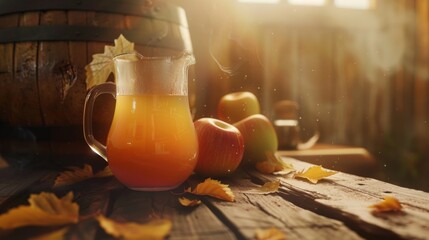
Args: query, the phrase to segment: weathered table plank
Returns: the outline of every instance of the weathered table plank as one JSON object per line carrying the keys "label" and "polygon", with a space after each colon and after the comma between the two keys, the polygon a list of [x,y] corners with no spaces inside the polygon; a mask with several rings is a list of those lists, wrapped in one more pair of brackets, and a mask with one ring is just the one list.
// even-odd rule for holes
{"label": "weathered table plank", "polygon": [[[168,239],[253,239],[257,228],[263,229],[275,227],[284,232],[288,239],[429,239],[429,208],[427,204],[429,193],[400,187],[372,179],[341,173],[334,175],[315,184],[285,176],[266,175],[251,171],[247,173],[238,173],[229,178],[221,179],[223,183],[229,184],[236,197],[235,202],[227,202],[208,197],[198,197],[204,201],[200,206],[191,208],[181,206],[177,199],[183,195],[184,185],[171,192],[138,192],[127,189],[113,177],[91,179],[69,186],[51,189],[57,171],[17,171],[12,168],[0,170],[0,212],[5,212],[10,208],[23,204],[31,193],[37,193],[41,191],[51,191],[61,196],[72,190],[76,201],[80,207],[80,223],[70,225],[65,239],[112,239],[99,226],[94,217],[100,213],[119,221],[131,221],[143,223],[155,218],[166,218],[172,220],[173,228]],[[384,195],[393,195],[405,206],[402,212],[390,214],[373,214],[368,206],[380,201]],[[9,231],[0,231],[0,238],[11,239],[25,239],[29,236],[37,236],[60,228],[27,227]],[[260,186],[265,182],[278,179],[282,182],[279,192],[263,195],[252,194],[248,191]],[[284,158],[298,170],[306,168],[311,165],[297,160]],[[194,185],[205,179],[194,176],[186,184]]]}
{"label": "weathered table plank", "polygon": [[113,204],[112,211],[109,217],[118,220],[123,220],[139,222],[145,222],[154,218],[166,218],[171,220],[173,224],[173,228],[169,239],[235,239],[234,235],[206,206],[202,205],[195,208],[186,208],[179,205],[178,197],[169,192],[137,192],[126,189],[118,194],[115,203]]}
{"label": "weathered table plank", "polygon": [[[271,175],[265,175],[254,172],[250,172],[251,175],[262,181],[280,179],[282,184],[281,193],[286,199],[303,207],[324,215],[341,220],[354,229],[369,238],[410,239],[429,239],[429,205],[426,204],[429,199],[429,193],[405,188],[382,182],[377,180],[360,177],[343,173],[339,173],[319,182],[318,184],[314,184],[301,180],[288,177],[278,177]],[[402,212],[397,213],[372,213],[369,206],[382,200],[385,195],[391,195],[398,199],[404,207]],[[285,161],[292,163],[297,170],[303,169],[312,165],[300,161],[288,158],[284,158]]]}
{"label": "weathered table plank", "polygon": [[124,186],[117,181],[114,177],[106,177],[108,178],[94,179],[90,179],[74,185],[68,190],[73,191],[75,197],[75,201],[79,204],[80,208],[79,214],[80,218],[79,222],[70,228],[66,235],[66,239],[72,239],[87,240],[96,239],[97,232],[99,231],[99,225],[95,218],[96,216],[102,214],[106,216],[112,203],[112,196],[124,188]]}
{"label": "weathered table plank", "polygon": [[[17,173],[12,169],[4,169],[0,175],[2,180],[0,185],[7,186],[1,189],[1,193],[11,192],[7,196],[11,197],[10,201],[7,197],[0,205],[3,212],[18,205],[28,205],[27,200],[31,193],[48,192],[53,192],[58,196],[62,196],[71,190],[74,194],[74,200],[78,203],[80,210],[80,218],[79,223],[70,226],[65,236],[65,239],[77,239],[86,240],[95,239],[99,226],[94,217],[99,214],[106,214],[110,201],[110,195],[116,190],[125,187],[112,177],[99,179],[100,178],[91,179],[69,186],[65,186],[52,189],[55,177],[60,173],[56,171],[18,171]],[[6,231],[0,230],[0,238],[9,239],[27,239],[31,237],[40,236],[50,232],[58,230],[60,227],[45,228],[41,227],[26,227],[24,228]]]}
{"label": "weathered table plank", "polygon": [[275,193],[266,195],[251,194],[246,192],[259,186],[248,181],[241,179],[230,182],[230,186],[236,197],[236,201],[231,203],[208,199],[208,203],[214,211],[220,212],[228,222],[233,225],[243,238],[250,239],[254,238],[256,229],[263,229],[275,227],[284,232],[288,239],[309,239],[313,238],[324,239],[332,238],[337,239],[361,239],[358,235],[343,225],[341,222],[324,217],[307,210],[301,208],[287,201]]}
{"label": "weathered table plank", "polygon": [[48,174],[48,171],[40,170],[36,171],[36,170],[31,171],[27,170],[10,169],[9,168],[0,170],[0,206],[11,197],[15,197],[23,191],[30,187],[34,183],[39,180],[47,174]]}

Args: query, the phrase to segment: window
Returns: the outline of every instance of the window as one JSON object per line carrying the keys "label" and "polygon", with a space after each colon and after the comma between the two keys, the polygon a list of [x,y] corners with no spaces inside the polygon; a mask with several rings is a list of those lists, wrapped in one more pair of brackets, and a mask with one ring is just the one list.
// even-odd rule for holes
{"label": "window", "polygon": [[247,3],[254,3],[269,4],[275,4],[280,2],[280,0],[238,0],[238,2]]}
{"label": "window", "polygon": [[375,1],[371,0],[335,0],[334,3],[335,6],[341,8],[345,8],[362,9],[367,9],[371,8],[375,5]]}
{"label": "window", "polygon": [[245,3],[253,3],[268,4],[272,4],[287,3],[291,5],[296,5],[317,6],[332,6],[340,8],[357,9],[370,9],[375,7],[376,0],[237,0],[238,2]]}
{"label": "window", "polygon": [[326,0],[288,0],[289,5],[290,4],[299,5],[307,5],[320,6],[325,5]]}

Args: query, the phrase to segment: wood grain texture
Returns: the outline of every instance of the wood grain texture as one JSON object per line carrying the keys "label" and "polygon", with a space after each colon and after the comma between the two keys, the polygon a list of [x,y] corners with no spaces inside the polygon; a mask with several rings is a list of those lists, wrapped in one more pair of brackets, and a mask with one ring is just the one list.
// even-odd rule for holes
{"label": "wood grain texture", "polygon": [[[0,101],[0,121],[5,124],[38,127],[74,126],[82,124],[83,106],[86,95],[85,76],[85,67],[92,59],[93,54],[104,52],[104,46],[113,44],[113,37],[110,41],[104,42],[94,41],[90,39],[80,41],[58,41],[54,35],[47,41],[19,42],[23,39],[16,39],[16,43],[1,44],[0,52],[5,60],[1,62]],[[117,30],[126,29],[142,39],[149,39],[146,44],[138,45],[136,49],[149,56],[153,55],[153,48],[160,48],[158,55],[171,55],[177,51],[172,50],[185,41],[186,47],[190,47],[189,30],[169,20],[174,17],[176,7],[162,4],[163,10],[167,10],[165,19],[158,20],[145,16],[132,16],[124,14],[89,11],[76,11],[68,9],[59,9],[55,11],[34,11],[17,14],[6,14],[0,17],[0,29],[19,26],[53,25],[66,27],[70,25]],[[107,119],[111,118],[114,106],[113,99],[101,101],[100,107],[96,107],[95,121],[108,127],[110,123]],[[154,1],[134,4],[145,11],[157,11],[160,9],[152,9]],[[106,132],[105,130],[95,130],[95,132]],[[108,80],[113,82],[113,74]],[[154,18],[161,17],[157,14]]]}
{"label": "wood grain texture", "polygon": [[229,229],[204,205],[199,206],[196,208],[186,208],[181,206],[178,201],[178,197],[169,192],[137,192],[126,189],[115,196],[116,200],[112,207],[112,211],[109,217],[117,220],[128,221],[133,221],[143,223],[155,218],[165,218],[172,220],[173,228],[169,239],[235,239],[235,237]]}
{"label": "wood grain texture", "polygon": [[260,186],[242,178],[228,182],[236,197],[235,202],[225,202],[212,199],[206,199],[207,203],[213,211],[221,215],[224,222],[228,222],[241,238],[250,239],[254,239],[256,229],[265,229],[275,227],[285,233],[287,239],[305,239],[319,237],[322,239],[332,238],[351,239],[362,239],[358,235],[346,227],[340,222],[321,216],[297,206],[287,201],[277,194],[260,195],[247,193],[245,192]]}
{"label": "wood grain texture", "polygon": [[[66,118],[70,125],[82,125],[84,100],[86,96],[86,78],[85,67],[88,62],[87,55],[87,43],[84,41],[69,41],[68,44],[69,59],[64,67],[64,76],[70,80],[67,84],[67,91],[63,97],[62,102],[63,109]],[[79,11],[67,11],[67,21],[68,25],[86,25],[86,13]]]}
{"label": "wood grain texture", "polygon": [[[112,96],[104,94],[97,98],[97,100],[94,105],[93,121],[94,123],[94,134],[99,141],[104,142],[107,138],[107,134],[113,117],[115,102]],[[119,29],[123,29],[125,25],[124,21],[124,17],[121,15],[88,11],[90,12],[86,12],[86,17],[87,25],[91,26],[104,27],[110,27]],[[87,49],[86,54],[87,62],[91,63],[93,54],[104,53],[104,45],[114,45],[114,39],[110,42],[87,42]],[[107,80],[114,82],[114,77],[112,73]]]}
{"label": "wood grain texture", "polygon": [[[63,107],[63,91],[64,85],[63,72],[64,66],[68,66],[69,55],[67,42],[53,41],[43,41],[39,43],[38,54],[38,88],[40,99],[41,108],[44,124],[48,126],[57,126],[68,122]],[[67,19],[65,11],[46,11],[40,15],[41,25],[62,25],[67,23]]]}
{"label": "wood grain texture", "polygon": [[[10,121],[17,124],[28,125],[42,125],[43,123],[41,114],[38,89],[37,68],[38,42],[19,42],[15,44],[15,51],[14,56],[15,74],[13,83],[8,86],[10,93],[10,104],[11,108],[10,113]],[[21,13],[19,26],[37,26],[39,23],[40,17],[38,12]]]}
{"label": "wood grain texture", "polygon": [[[343,173],[339,173],[321,181],[317,184],[313,184],[302,180],[290,178],[281,178],[281,191],[286,199],[305,208],[312,209],[317,213],[341,220],[368,238],[427,239],[429,228],[427,224],[429,220],[429,207],[426,200],[429,199],[429,193],[405,188],[372,179],[360,177]],[[399,200],[404,207],[403,211],[398,213],[372,213],[369,206],[382,200],[385,195],[393,196]],[[294,165],[295,169],[300,170],[308,167],[311,165],[293,159],[287,158],[286,160]],[[252,176],[264,181],[276,179],[274,177],[253,172]]]}
{"label": "wood grain texture", "polygon": [[[16,169],[7,168],[0,171],[0,206],[11,198],[16,197],[29,188],[30,186],[43,177],[49,172],[45,171],[20,171]],[[2,208],[1,213],[7,209]]]}
{"label": "wood grain texture", "polygon": [[[429,207],[427,203],[429,193],[400,187],[372,179],[341,173],[329,177],[316,184],[286,176],[265,175],[255,172],[237,172],[234,176],[222,179],[222,183],[228,183],[235,196],[235,202],[227,202],[209,197],[184,195],[190,198],[202,199],[203,204],[192,208],[180,206],[178,200],[186,186],[181,186],[171,192],[140,192],[127,189],[113,177],[89,179],[72,185],[52,189],[54,179],[58,175],[58,171],[14,171],[10,168],[0,170],[0,214],[22,204],[26,204],[29,194],[44,191],[52,192],[61,197],[71,190],[74,194],[74,199],[80,206],[80,223],[70,225],[65,239],[111,239],[99,226],[94,217],[103,214],[117,221],[144,223],[153,219],[163,218],[172,220],[173,228],[168,239],[253,239],[257,229],[265,229],[275,227],[284,233],[288,239],[427,239],[429,216]],[[30,236],[37,236],[57,230],[59,228],[26,227],[10,231],[0,231],[0,237],[7,239],[26,239]],[[403,206],[403,211],[394,213],[374,213],[367,207],[380,201],[385,194],[396,197]],[[249,192],[264,183],[277,179],[282,183],[278,192],[264,195]],[[299,171],[312,165],[294,159],[284,158]],[[204,179],[194,176],[185,185],[195,185]]]}
{"label": "wood grain texture", "polygon": [[[10,117],[11,105],[10,99],[11,95],[7,87],[12,84],[14,75],[13,73],[14,69],[13,63],[14,53],[14,43],[2,43],[0,46],[0,56],[3,56],[0,62],[0,122],[8,122]],[[0,27],[14,27],[18,26],[19,18],[19,14],[11,14],[13,15],[0,16]]]}
{"label": "wood grain texture", "polygon": [[[79,222],[75,224],[67,226],[67,230],[64,239],[96,239],[96,235],[99,230],[99,223],[93,218],[100,214],[106,215],[111,203],[111,194],[123,188],[122,184],[112,177],[89,179],[72,185],[68,185],[56,188],[52,188],[55,179],[58,175],[60,171],[38,171],[32,170],[23,172],[10,170],[0,171],[0,214],[19,205],[28,205],[28,198],[30,194],[44,192],[51,192],[60,197],[69,192],[73,192],[74,196],[73,201],[79,205]],[[26,227],[3,232],[0,228],[0,237],[7,239],[26,239],[47,234],[57,230],[62,227]]]}
{"label": "wood grain texture", "polygon": [[[428,107],[429,99],[429,72],[427,67],[429,63],[429,2],[422,0],[416,0],[416,24],[417,22],[416,31],[416,66],[418,66],[419,71],[416,76],[414,91],[413,96],[415,116],[413,124],[414,126],[418,141],[418,148],[422,151],[426,152],[426,156],[429,155],[427,152],[429,148],[429,139],[427,134],[429,127],[429,111]],[[427,161],[426,166],[429,166],[429,161]]]}

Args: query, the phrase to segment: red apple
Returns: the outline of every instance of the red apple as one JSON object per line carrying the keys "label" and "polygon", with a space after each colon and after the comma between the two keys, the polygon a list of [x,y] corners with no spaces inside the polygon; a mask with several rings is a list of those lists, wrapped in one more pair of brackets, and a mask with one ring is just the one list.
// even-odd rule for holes
{"label": "red apple", "polygon": [[194,122],[199,144],[199,149],[197,165],[194,171],[198,174],[212,177],[229,175],[237,169],[242,159],[244,151],[244,143],[243,138],[239,130],[231,124],[212,118],[201,118]]}
{"label": "red apple", "polygon": [[229,123],[234,123],[243,119],[251,115],[258,114],[260,113],[260,108],[258,100],[254,94],[250,92],[237,92],[231,93],[226,95],[221,98],[218,104],[217,113],[219,119]]}
{"label": "red apple", "polygon": [[256,162],[263,161],[267,159],[267,153],[273,153],[277,150],[278,146],[278,142],[276,133],[274,128],[270,121],[263,115],[259,114],[255,114],[248,117],[234,124],[239,130],[243,136],[244,140],[245,148],[242,164],[249,166],[254,166]]}

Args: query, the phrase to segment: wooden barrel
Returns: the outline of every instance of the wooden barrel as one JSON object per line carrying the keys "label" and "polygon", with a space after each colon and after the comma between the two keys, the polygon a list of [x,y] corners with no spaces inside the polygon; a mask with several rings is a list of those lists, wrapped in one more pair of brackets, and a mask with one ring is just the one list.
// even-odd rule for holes
{"label": "wooden barrel", "polygon": [[[105,45],[113,45],[113,41],[121,34],[136,44],[136,50],[145,55],[170,55],[185,50],[192,51],[192,47],[184,10],[167,2],[144,0],[43,0],[35,2],[31,0],[2,0],[0,4],[0,124],[15,126],[42,127],[73,126],[81,125],[84,101],[87,92],[86,88],[84,67],[92,60],[92,54],[103,53]],[[102,121],[113,113],[111,107],[100,106],[100,113],[95,113],[95,121]]]}

